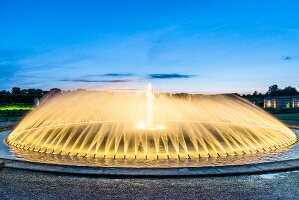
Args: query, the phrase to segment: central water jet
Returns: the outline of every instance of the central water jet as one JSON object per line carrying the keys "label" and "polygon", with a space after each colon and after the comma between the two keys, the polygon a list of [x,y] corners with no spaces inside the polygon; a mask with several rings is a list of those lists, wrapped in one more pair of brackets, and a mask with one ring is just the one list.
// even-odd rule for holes
{"label": "central water jet", "polygon": [[148,84],[147,89],[146,95],[147,99],[147,126],[148,128],[152,127],[153,123],[153,109],[155,96],[153,92],[152,85],[150,84]]}
{"label": "central water jet", "polygon": [[155,124],[153,120],[154,113],[154,107],[155,95],[153,91],[152,84],[149,83],[147,86],[146,95],[146,107],[147,117],[145,121],[145,122],[138,124],[137,127],[139,129],[146,129],[151,131],[156,130],[160,130],[165,128],[165,126],[161,124]]}

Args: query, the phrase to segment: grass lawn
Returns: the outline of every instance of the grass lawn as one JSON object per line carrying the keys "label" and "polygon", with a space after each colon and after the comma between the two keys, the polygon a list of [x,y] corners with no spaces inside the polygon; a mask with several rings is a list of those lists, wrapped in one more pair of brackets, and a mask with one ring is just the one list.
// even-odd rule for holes
{"label": "grass lawn", "polygon": [[286,114],[275,114],[273,115],[279,119],[284,120],[294,120],[299,121],[299,113],[288,113]]}
{"label": "grass lawn", "polygon": [[0,111],[7,111],[7,110],[11,111],[26,110],[33,110],[33,106],[32,105],[20,104],[7,104],[5,105],[0,105]]}
{"label": "grass lawn", "polygon": [[18,121],[22,118],[20,117],[0,117],[0,122],[6,122],[8,118],[8,121]]}

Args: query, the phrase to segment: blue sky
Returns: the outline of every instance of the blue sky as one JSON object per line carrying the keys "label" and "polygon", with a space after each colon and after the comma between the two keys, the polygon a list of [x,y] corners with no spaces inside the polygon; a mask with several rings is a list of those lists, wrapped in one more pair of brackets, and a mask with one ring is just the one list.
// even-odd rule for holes
{"label": "blue sky", "polygon": [[271,1],[190,1],[186,0],[182,1],[136,1],[30,1],[0,0],[0,89],[9,89],[14,86],[25,88],[36,88],[49,89],[55,87],[66,89],[86,88],[90,89],[131,90],[139,90],[144,88],[147,83],[151,82],[156,90],[167,91],[211,93],[221,93],[232,92],[247,93],[256,90],[263,92],[267,90],[269,85],[278,84],[281,88],[289,85],[299,88],[299,2],[295,0]]}

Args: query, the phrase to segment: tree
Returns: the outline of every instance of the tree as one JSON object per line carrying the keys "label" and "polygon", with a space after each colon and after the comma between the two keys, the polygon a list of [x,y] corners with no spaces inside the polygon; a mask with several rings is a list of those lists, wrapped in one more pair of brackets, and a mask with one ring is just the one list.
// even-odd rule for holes
{"label": "tree", "polygon": [[50,89],[50,92],[53,93],[61,93],[62,92],[61,89],[57,88],[54,88]]}
{"label": "tree", "polygon": [[0,94],[10,94],[10,92],[5,90],[1,90],[3,91],[0,91]]}
{"label": "tree", "polygon": [[28,90],[26,89],[22,89],[20,93],[23,94],[27,94],[28,92]]}
{"label": "tree", "polygon": [[42,96],[43,92],[41,89],[28,89],[28,94],[33,95],[35,95]]}
{"label": "tree", "polygon": [[12,94],[20,94],[21,93],[21,89],[18,87],[13,87],[12,90]]}
{"label": "tree", "polygon": [[28,94],[32,95],[36,93],[35,92],[36,90],[31,88],[29,89],[28,90]]}
{"label": "tree", "polygon": [[42,96],[43,94],[43,90],[39,89],[36,89],[36,95]]}
{"label": "tree", "polygon": [[289,86],[283,89],[280,89],[277,85],[273,85],[269,87],[269,89],[266,94],[268,96],[294,96],[299,94],[299,93],[296,89],[296,88]]}
{"label": "tree", "polygon": [[51,91],[44,91],[43,90],[42,95],[45,95]]}
{"label": "tree", "polygon": [[254,97],[257,97],[258,96],[258,92],[257,91],[253,91],[255,92],[251,95]]}
{"label": "tree", "polygon": [[287,87],[282,90],[281,91],[281,95],[284,96],[294,96],[299,94],[299,93],[296,89],[296,88],[289,86]]}
{"label": "tree", "polygon": [[278,87],[279,86],[275,84],[275,85],[270,86],[266,94],[268,96],[279,96],[280,94],[281,89]]}

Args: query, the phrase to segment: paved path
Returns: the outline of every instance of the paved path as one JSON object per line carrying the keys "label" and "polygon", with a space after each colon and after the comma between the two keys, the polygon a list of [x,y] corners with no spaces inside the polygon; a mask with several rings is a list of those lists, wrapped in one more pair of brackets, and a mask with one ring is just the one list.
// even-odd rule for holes
{"label": "paved path", "polygon": [[295,120],[281,120],[281,121],[290,126],[295,126],[299,127],[299,121]]}
{"label": "paved path", "polygon": [[118,178],[114,179],[99,177],[93,177],[75,176],[41,173],[30,171],[5,168],[0,173],[0,199],[74,199],[164,199],[220,199],[224,200],[245,199],[261,199],[265,200],[270,199],[298,199],[299,195],[299,171],[270,174],[238,176],[220,177],[182,178],[132,178],[128,179]]}
{"label": "paved path", "polygon": [[12,127],[16,125],[18,122],[0,122],[0,131],[9,130],[7,129],[12,129]]}

